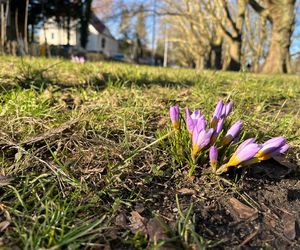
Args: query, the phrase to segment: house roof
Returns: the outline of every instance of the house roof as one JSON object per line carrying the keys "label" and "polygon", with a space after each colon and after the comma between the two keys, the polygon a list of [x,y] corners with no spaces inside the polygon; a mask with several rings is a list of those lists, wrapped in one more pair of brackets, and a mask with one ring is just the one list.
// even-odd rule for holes
{"label": "house roof", "polygon": [[90,24],[96,29],[99,34],[107,35],[104,32],[106,29],[108,33],[110,38],[114,39],[115,41],[115,39],[112,35],[109,30],[103,22],[93,13],[91,13]]}
{"label": "house roof", "polygon": [[103,33],[103,32],[106,28],[105,24],[93,13],[91,15],[90,22],[99,33]]}

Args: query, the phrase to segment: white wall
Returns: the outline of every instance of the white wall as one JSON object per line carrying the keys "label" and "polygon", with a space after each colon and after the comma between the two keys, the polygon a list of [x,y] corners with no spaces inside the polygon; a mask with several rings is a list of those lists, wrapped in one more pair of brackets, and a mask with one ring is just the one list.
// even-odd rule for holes
{"label": "white wall", "polygon": [[[88,42],[86,48],[87,51],[101,53],[105,54],[107,56],[111,56],[118,53],[118,42],[114,39],[112,37],[109,30],[105,29],[103,34],[99,34],[97,30],[89,23],[89,33]],[[50,45],[66,45],[68,41],[67,40],[67,30],[59,27],[53,22],[49,21],[51,22],[46,23],[45,26],[47,43]],[[70,34],[70,45],[80,47],[80,34],[76,33],[76,29],[71,29]],[[45,36],[44,31],[42,28],[39,33],[39,43],[44,45],[45,41]]]}
{"label": "white wall", "polygon": [[118,43],[115,39],[111,38],[111,35],[107,29],[104,30],[103,34],[99,34],[95,28],[90,24],[89,27],[89,32],[88,43],[86,49],[89,51],[102,53],[106,55],[107,56],[111,56],[117,53],[118,51]]}
{"label": "white wall", "polygon": [[[46,41],[45,40],[45,35],[46,33],[47,44],[52,45],[67,45],[68,43],[67,34],[67,30],[59,27],[54,23],[45,23],[45,31],[44,33],[44,29],[41,29],[39,35],[39,43],[43,45]],[[75,46],[76,44],[76,30],[72,29],[70,31],[70,39],[69,44]]]}

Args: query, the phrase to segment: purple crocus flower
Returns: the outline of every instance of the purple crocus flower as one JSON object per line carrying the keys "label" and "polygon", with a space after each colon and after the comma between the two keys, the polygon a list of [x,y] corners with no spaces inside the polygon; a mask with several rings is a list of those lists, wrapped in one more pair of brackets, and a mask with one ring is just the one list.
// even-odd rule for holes
{"label": "purple crocus flower", "polygon": [[220,119],[218,122],[214,132],[211,139],[211,145],[214,144],[218,136],[222,130],[224,121],[224,119]]}
{"label": "purple crocus flower", "polygon": [[211,168],[212,167],[215,171],[217,166],[217,162],[218,154],[217,149],[214,145],[210,147],[209,156]]}
{"label": "purple crocus flower", "polygon": [[211,127],[214,128],[215,128],[222,114],[222,110],[224,105],[223,100],[220,100],[217,105],[213,114],[213,115],[211,123]]}
{"label": "purple crocus flower", "polygon": [[196,122],[194,130],[195,128],[199,131],[201,131],[206,129],[206,120],[204,116],[203,114]]}
{"label": "purple crocus flower", "polygon": [[221,117],[224,118],[228,117],[231,112],[233,108],[233,103],[231,100],[230,102],[224,105],[222,111],[222,113]]}
{"label": "purple crocus flower", "polygon": [[286,152],[289,148],[290,146],[287,144],[286,144],[281,147],[275,150],[271,153],[271,157],[276,156],[280,154],[282,154]]}
{"label": "purple crocus flower", "polygon": [[231,101],[226,105],[226,110],[225,115],[226,117],[229,116],[229,115],[232,111],[234,103]]}
{"label": "purple crocus flower", "polygon": [[170,109],[170,116],[172,124],[174,129],[177,130],[179,129],[179,112],[180,114],[179,106],[171,106]]}
{"label": "purple crocus flower", "polygon": [[237,137],[242,127],[242,123],[241,121],[237,121],[228,131],[222,141],[222,144],[225,145],[229,144],[235,137]]}
{"label": "purple crocus flower", "polygon": [[193,157],[202,149],[207,146],[210,142],[210,140],[214,130],[212,128],[208,130],[201,130],[200,132],[196,129],[194,129],[192,137],[192,142],[193,146],[192,151],[192,157]]}
{"label": "purple crocus flower", "polygon": [[199,109],[197,109],[191,114],[190,115],[190,111],[187,107],[186,110],[186,118],[187,128],[190,134],[192,134],[195,127],[201,118],[202,121],[201,122],[202,124],[205,120],[205,124],[206,126],[206,122],[204,117]]}
{"label": "purple crocus flower", "polygon": [[[260,150],[261,146],[255,143],[253,143],[254,139],[250,138],[242,143],[233,154],[227,163],[223,165],[217,170],[217,174],[221,174],[227,171],[229,167],[232,167],[237,166],[241,164],[251,164],[257,162],[257,158],[254,158],[257,152]],[[251,161],[254,160],[254,162]]]}
{"label": "purple crocus flower", "polygon": [[256,155],[256,159],[257,158],[260,160],[265,160],[269,159],[274,156],[278,155],[287,151],[289,147],[289,146],[286,142],[285,138],[281,136],[270,139],[263,144],[262,143],[261,148]]}
{"label": "purple crocus flower", "polygon": [[84,62],[85,64],[85,58],[83,57],[79,57],[79,63],[83,64]]}
{"label": "purple crocus flower", "polygon": [[250,138],[248,139],[247,139],[238,146],[235,152],[237,154],[242,150],[248,145],[255,142],[255,138]]}
{"label": "purple crocus flower", "polygon": [[254,143],[248,142],[248,144],[244,145],[241,147],[242,143],[229,160],[225,165],[228,167],[232,166],[236,166],[240,164],[245,161],[247,161],[253,158],[260,149],[261,148],[258,144]]}

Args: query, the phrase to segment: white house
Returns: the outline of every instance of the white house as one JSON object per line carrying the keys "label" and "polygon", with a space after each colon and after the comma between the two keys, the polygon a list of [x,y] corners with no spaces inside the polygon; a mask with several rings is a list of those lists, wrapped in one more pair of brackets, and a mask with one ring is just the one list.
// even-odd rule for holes
{"label": "white house", "polygon": [[[118,43],[116,39],[114,38],[109,30],[103,23],[103,22],[94,15],[91,16],[89,27],[89,33],[88,42],[86,47],[87,51],[93,52],[97,52],[105,54],[107,56],[111,56],[117,53],[118,53]],[[78,39],[77,44],[79,44],[80,35],[78,33]]]}
{"label": "white house", "polygon": [[[50,45],[67,45],[68,43],[68,39],[67,30],[60,27],[57,24],[53,19],[49,19],[45,24],[43,28],[40,30],[39,35],[39,43],[42,44],[46,43]],[[77,35],[76,28],[75,30],[74,28],[70,30],[70,36],[69,45],[76,46],[77,44],[77,38],[76,40]]]}
{"label": "white house", "polygon": [[[90,21],[89,27],[89,31],[88,42],[85,49],[89,52],[101,53],[107,56],[111,56],[118,53],[118,43],[109,30],[102,21],[92,14]],[[39,37],[39,43],[42,44],[46,43],[50,45],[67,45],[68,41],[67,30],[62,28],[57,25],[53,20],[49,19],[45,24],[44,28],[40,30]],[[74,25],[70,25],[75,28],[71,28],[70,33],[69,45],[74,46],[80,48],[80,36],[79,29]]]}

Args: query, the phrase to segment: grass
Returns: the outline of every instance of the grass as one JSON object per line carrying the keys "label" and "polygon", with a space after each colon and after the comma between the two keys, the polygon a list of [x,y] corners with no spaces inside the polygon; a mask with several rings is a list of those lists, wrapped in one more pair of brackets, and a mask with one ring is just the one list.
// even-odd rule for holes
{"label": "grass", "polygon": [[[274,76],[206,71],[201,73],[191,69],[169,69],[105,62],[79,65],[61,59],[48,59],[1,57],[0,62],[0,117],[0,163],[1,167],[0,190],[0,245],[9,249],[17,246],[22,249],[33,249],[44,248],[55,249],[102,248],[109,245],[114,248],[157,249],[162,245],[175,244],[181,249],[187,249],[191,247],[208,248],[216,244],[222,244],[218,238],[211,240],[203,238],[197,227],[194,208],[186,198],[176,196],[177,190],[186,186],[186,161],[173,153],[166,135],[170,126],[168,114],[169,106],[178,103],[182,109],[187,106],[193,108],[200,107],[208,118],[219,98],[234,100],[235,106],[231,121],[242,119],[245,124],[245,131],[263,141],[277,135],[284,135],[291,146],[287,157],[299,164],[300,142],[300,78],[292,75],[278,75]],[[142,224],[129,215],[131,211],[140,211],[144,220],[155,217],[165,221],[174,221],[163,228],[168,236],[157,242],[134,230],[131,226]],[[124,226],[117,218],[124,218]]]}

